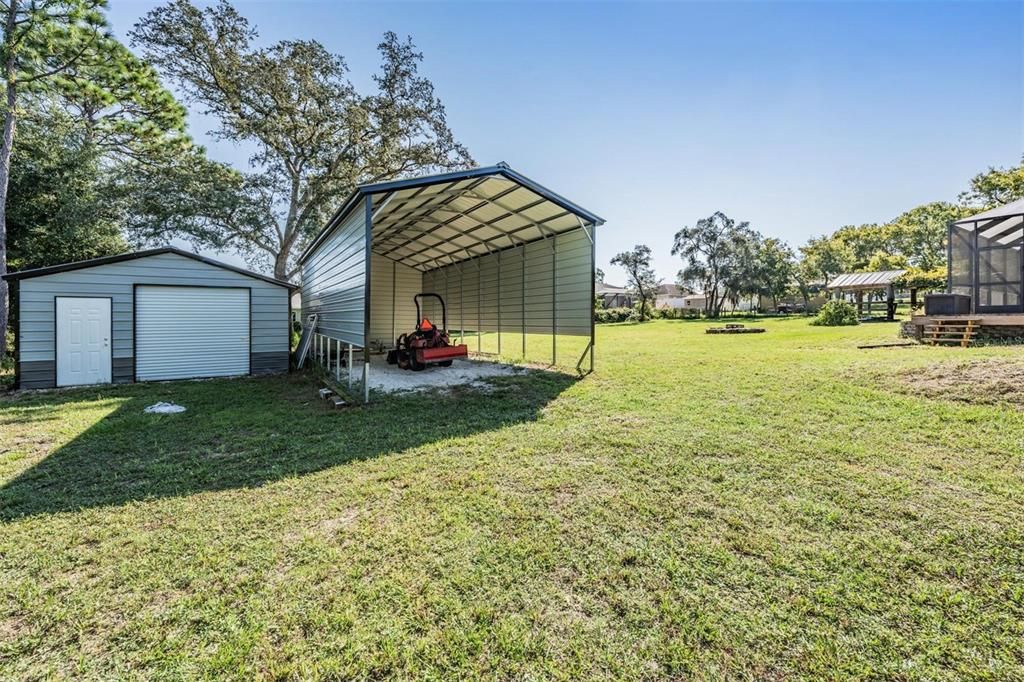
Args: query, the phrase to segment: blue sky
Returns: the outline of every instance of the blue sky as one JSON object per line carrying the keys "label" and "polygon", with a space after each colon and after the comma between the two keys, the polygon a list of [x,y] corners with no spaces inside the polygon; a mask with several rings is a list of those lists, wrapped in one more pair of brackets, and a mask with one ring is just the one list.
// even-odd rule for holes
{"label": "blue sky", "polygon": [[[673,282],[680,263],[669,254],[674,231],[718,210],[795,246],[842,225],[884,221],[915,205],[935,200],[954,200],[972,175],[989,167],[1016,164],[1024,151],[1024,2],[459,3],[235,2],[235,6],[259,28],[262,42],[294,38],[315,39],[346,58],[357,86],[367,89],[379,61],[375,46],[386,29],[412,36],[426,58],[422,68],[445,103],[451,127],[482,166],[503,161],[607,219],[598,240],[598,263],[614,282],[622,279],[607,262],[616,253],[640,242],[652,246],[658,274]],[[193,115],[191,131],[218,159],[244,165],[245,153],[204,135],[215,123]],[[109,17],[121,38],[154,3],[113,0]]]}

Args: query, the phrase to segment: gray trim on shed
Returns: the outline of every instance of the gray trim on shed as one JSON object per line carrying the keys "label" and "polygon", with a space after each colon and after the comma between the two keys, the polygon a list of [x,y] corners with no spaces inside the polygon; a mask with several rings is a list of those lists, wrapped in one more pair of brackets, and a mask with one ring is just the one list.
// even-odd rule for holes
{"label": "gray trim on shed", "polygon": [[286,372],[289,366],[290,348],[289,295],[293,285],[176,249],[164,248],[41,269],[12,273],[6,277],[17,283],[18,302],[16,380],[20,388],[48,388],[56,385],[56,296],[105,297],[111,299],[111,377],[113,383],[134,382],[135,334],[134,288],[139,285],[233,288],[244,288],[250,291],[250,374]]}

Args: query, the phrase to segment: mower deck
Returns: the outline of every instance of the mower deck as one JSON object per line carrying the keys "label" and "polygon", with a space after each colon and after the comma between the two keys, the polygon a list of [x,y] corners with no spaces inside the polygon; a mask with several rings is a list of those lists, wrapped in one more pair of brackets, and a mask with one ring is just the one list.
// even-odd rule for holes
{"label": "mower deck", "polygon": [[416,349],[416,356],[418,361],[423,364],[428,364],[452,360],[458,358],[468,358],[468,350],[467,345],[460,345],[431,348]]}

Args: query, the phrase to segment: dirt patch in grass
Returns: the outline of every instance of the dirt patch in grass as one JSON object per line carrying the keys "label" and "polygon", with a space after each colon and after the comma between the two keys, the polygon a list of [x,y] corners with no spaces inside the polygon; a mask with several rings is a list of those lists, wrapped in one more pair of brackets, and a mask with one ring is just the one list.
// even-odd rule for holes
{"label": "dirt patch in grass", "polygon": [[1006,404],[1024,410],[1024,363],[1002,358],[938,364],[928,367],[901,370],[896,376],[900,392],[929,398],[983,405]]}

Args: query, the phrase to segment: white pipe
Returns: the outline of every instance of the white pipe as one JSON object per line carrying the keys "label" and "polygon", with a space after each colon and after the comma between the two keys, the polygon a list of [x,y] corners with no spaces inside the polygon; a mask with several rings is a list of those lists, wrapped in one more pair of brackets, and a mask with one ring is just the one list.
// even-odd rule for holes
{"label": "white pipe", "polygon": [[364,395],[364,403],[368,403],[370,390],[369,385],[369,379],[370,363],[365,361],[363,371]]}

